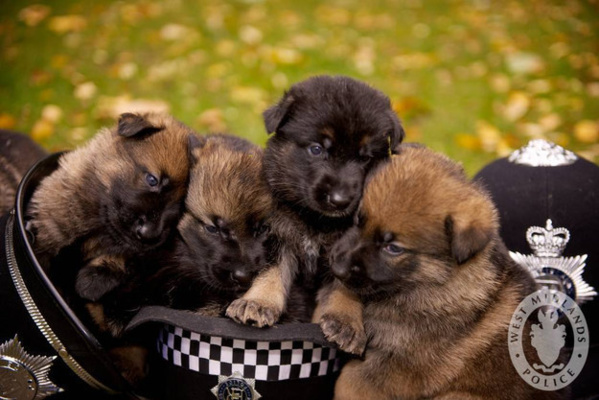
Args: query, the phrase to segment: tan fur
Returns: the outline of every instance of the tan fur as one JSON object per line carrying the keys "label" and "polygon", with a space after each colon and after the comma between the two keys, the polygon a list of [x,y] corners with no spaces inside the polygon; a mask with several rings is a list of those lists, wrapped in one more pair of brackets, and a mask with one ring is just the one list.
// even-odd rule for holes
{"label": "tan fur", "polygon": [[164,133],[153,135],[144,140],[128,146],[130,157],[124,157],[123,141],[132,141],[117,134],[117,130],[104,128],[84,146],[61,156],[59,169],[43,180],[33,196],[27,212],[32,219],[32,228],[36,231],[35,253],[46,253],[51,257],[57,254],[60,249],[71,244],[76,238],[86,235],[95,227],[89,223],[89,211],[86,204],[80,200],[89,189],[89,183],[85,178],[92,170],[102,186],[99,190],[109,193],[114,177],[120,176],[136,186],[143,177],[133,174],[134,168],[132,160],[136,160],[139,164],[146,165],[149,171],[155,173],[166,172],[174,182],[179,182],[182,196],[185,188],[180,184],[186,181],[189,167],[186,161],[187,153],[187,138],[190,133],[189,129],[168,114],[143,114],[155,126],[164,127]]}
{"label": "tan fur", "polygon": [[[220,145],[218,137],[211,137],[204,146],[194,149],[193,153],[197,161],[192,174],[192,181],[186,201],[186,207],[196,217],[208,222],[208,212],[213,215],[217,215],[229,221],[235,221],[240,225],[246,222],[245,216],[248,204],[252,204],[254,209],[265,218],[272,208],[272,199],[265,182],[260,178],[262,157],[262,150],[257,147],[245,152],[233,151],[226,146]],[[242,230],[244,226],[236,226],[232,229]]]}
{"label": "tan fur", "polygon": [[363,292],[365,328],[369,339],[364,360],[352,360],[344,367],[336,384],[335,400],[399,399],[406,400],[427,398],[436,399],[561,399],[564,394],[536,392],[518,376],[509,358],[507,343],[507,331],[512,315],[523,298],[536,289],[533,279],[510,259],[498,235],[497,212],[485,191],[467,180],[460,166],[441,155],[424,148],[406,147],[377,173],[366,187],[361,208],[364,224],[359,231],[358,244],[371,240],[375,232],[393,232],[394,242],[406,250],[398,256],[381,256],[381,265],[369,265],[374,272],[378,268],[415,268],[414,272],[398,278],[394,292],[371,295]]}
{"label": "tan fur", "polygon": [[264,271],[256,278],[248,291],[244,294],[242,298],[236,300],[227,308],[227,316],[238,322],[251,324],[258,327],[270,326],[278,321],[284,310],[287,302],[286,289],[283,285],[283,280],[281,276],[282,270],[278,267],[273,267]]}

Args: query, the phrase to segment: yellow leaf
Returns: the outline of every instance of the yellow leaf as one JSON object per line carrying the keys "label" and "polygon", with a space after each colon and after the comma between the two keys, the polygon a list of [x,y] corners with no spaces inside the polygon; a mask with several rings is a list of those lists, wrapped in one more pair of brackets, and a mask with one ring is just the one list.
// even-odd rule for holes
{"label": "yellow leaf", "polygon": [[12,115],[5,113],[0,113],[0,129],[12,129],[14,128],[16,124],[16,120]]}
{"label": "yellow leaf", "polygon": [[588,143],[593,143],[599,141],[599,125],[597,121],[587,120],[582,120],[577,123],[574,127],[574,135],[579,142]]}
{"label": "yellow leaf", "polygon": [[79,32],[85,29],[87,25],[87,20],[82,16],[72,14],[74,15],[67,15],[54,17],[49,20],[49,29],[54,32],[61,34],[69,32]]}
{"label": "yellow leaf", "polygon": [[59,106],[52,104],[50,104],[43,107],[42,112],[42,119],[54,124],[58,122],[62,119],[63,114],[62,110]]}
{"label": "yellow leaf", "polygon": [[529,109],[530,105],[530,98],[526,93],[522,92],[514,92],[510,94],[510,95],[503,109],[503,115],[507,120],[511,121],[515,121],[519,119],[525,115]]}
{"label": "yellow leaf", "polygon": [[20,20],[24,22],[27,26],[32,27],[36,26],[48,16],[51,12],[51,8],[45,5],[39,4],[34,4],[24,8],[20,11],[18,15]]}
{"label": "yellow leaf", "polygon": [[455,140],[457,145],[468,150],[476,151],[481,149],[481,142],[479,138],[469,134],[462,133],[455,135]]}
{"label": "yellow leaf", "polygon": [[52,136],[54,132],[54,124],[51,122],[44,119],[39,119],[34,125],[31,132],[31,137],[36,141],[41,141],[48,138]]}

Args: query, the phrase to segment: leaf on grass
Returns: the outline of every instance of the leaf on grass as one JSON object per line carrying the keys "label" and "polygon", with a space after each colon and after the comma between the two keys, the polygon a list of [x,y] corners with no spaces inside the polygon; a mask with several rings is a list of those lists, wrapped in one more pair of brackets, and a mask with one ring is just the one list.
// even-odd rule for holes
{"label": "leaf on grass", "polygon": [[170,106],[165,102],[160,100],[138,99],[133,99],[127,95],[123,95],[121,96],[113,97],[103,96],[99,97],[96,107],[94,111],[95,117],[99,119],[104,118],[116,119],[121,114],[127,112],[135,113],[136,112],[169,112]]}
{"label": "leaf on grass", "polygon": [[63,34],[69,32],[79,32],[85,29],[87,25],[87,20],[82,16],[73,14],[71,15],[66,15],[54,17],[50,19],[48,24],[48,28],[52,31],[59,34]]}
{"label": "leaf on grass", "polygon": [[581,120],[575,124],[574,129],[574,134],[575,138],[581,142],[586,143],[596,143],[599,139],[599,124],[597,121],[589,120]]}
{"label": "leaf on grass", "polygon": [[537,54],[524,52],[515,52],[506,56],[506,65],[509,71],[515,74],[529,74],[536,73],[542,71],[545,67],[543,59],[539,56]]}
{"label": "leaf on grass", "polygon": [[53,104],[47,104],[49,105],[44,106],[41,113],[42,119],[43,119],[54,124],[58,123],[62,118],[63,117],[63,113],[62,109],[58,106]]}
{"label": "leaf on grass", "polygon": [[516,121],[523,117],[528,111],[530,107],[531,101],[530,97],[524,92],[516,91],[518,92],[512,92],[509,96],[506,103],[502,108],[502,114],[504,118],[511,122]]}
{"label": "leaf on grass", "polygon": [[77,85],[74,90],[74,97],[80,100],[88,100],[95,96],[97,92],[97,86],[92,82],[84,82],[84,83]]}
{"label": "leaf on grass", "polygon": [[223,114],[222,110],[215,108],[205,110],[198,116],[197,122],[202,128],[207,130],[212,133],[224,132],[227,131],[227,126]]}
{"label": "leaf on grass", "polygon": [[14,128],[16,124],[16,120],[12,115],[5,113],[0,113],[0,129],[12,129]]}
{"label": "leaf on grass", "polygon": [[31,130],[31,137],[36,141],[42,141],[50,137],[54,134],[54,124],[48,120],[42,119],[37,120]]}
{"label": "leaf on grass", "polygon": [[40,4],[34,4],[21,9],[18,15],[19,20],[24,22],[27,26],[31,27],[35,27],[41,22],[51,13],[51,9],[49,6]]}

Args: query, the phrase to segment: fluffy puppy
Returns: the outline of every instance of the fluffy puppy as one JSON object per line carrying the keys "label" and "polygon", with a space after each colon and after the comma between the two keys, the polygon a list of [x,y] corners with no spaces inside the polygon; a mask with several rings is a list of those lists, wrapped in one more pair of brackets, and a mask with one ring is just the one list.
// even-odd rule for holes
{"label": "fluffy puppy", "polygon": [[[42,265],[58,283],[66,283],[63,289],[72,290],[73,282],[64,277],[75,275],[83,264],[88,264],[87,274],[78,278],[79,289],[87,299],[95,300],[119,284],[115,271],[124,271],[127,258],[140,256],[161,246],[171,234],[181,215],[190,166],[188,147],[191,130],[168,115],[152,113],[140,114],[121,114],[117,128],[102,130],[84,146],[62,156],[57,170],[44,179],[33,195],[27,210],[27,227],[35,239],[33,247]],[[73,268],[58,262],[52,265],[51,261],[68,247],[80,250],[79,262]]]}
{"label": "fluffy puppy", "polygon": [[[366,84],[347,77],[316,76],[293,85],[277,104],[265,111],[263,115],[267,131],[275,134],[268,140],[264,160],[264,173],[275,200],[276,209],[272,227],[282,244],[275,267],[262,273],[242,299],[233,301],[226,314],[238,322],[262,326],[273,325],[285,309],[289,289],[297,276],[303,286],[316,290],[321,285],[326,265],[326,254],[328,247],[341,233],[352,225],[353,216],[361,197],[364,178],[369,170],[388,158],[404,136],[404,131],[386,96]],[[360,323],[356,323],[351,336],[338,337],[337,328],[342,325],[328,322],[340,320],[357,321],[362,310],[358,307],[344,307],[339,310],[324,309],[322,324],[325,335],[346,350],[359,353],[363,347],[364,337]],[[358,304],[347,291],[346,303]]]}
{"label": "fluffy puppy", "polygon": [[[165,294],[164,303],[175,308],[191,310],[203,315],[223,316],[228,305],[247,290],[258,273],[273,263],[278,244],[270,229],[270,222],[273,206],[272,196],[262,173],[263,150],[245,140],[229,135],[207,136],[206,142],[195,147],[192,151],[195,161],[191,173],[185,212],[178,226],[178,237],[173,255],[153,280],[160,283],[162,289],[155,291]],[[297,301],[293,314],[289,319],[306,321],[308,312],[303,302]]]}
{"label": "fluffy puppy", "polygon": [[0,216],[7,212],[14,206],[16,190],[23,176],[32,165],[47,155],[46,151],[27,136],[19,133],[5,130],[0,130]]}
{"label": "fluffy puppy", "polygon": [[479,187],[468,181],[461,167],[444,156],[423,147],[401,146],[400,153],[375,173],[367,184],[358,214],[358,225],[347,231],[331,250],[331,267],[334,274],[345,286],[357,294],[364,305],[364,323],[368,338],[364,360],[351,360],[344,368],[336,384],[335,399],[547,399],[562,398],[560,394],[536,391],[520,378],[510,360],[507,333],[512,315],[523,298],[535,290],[535,283],[528,273],[513,262],[499,236],[497,212],[488,195]]}

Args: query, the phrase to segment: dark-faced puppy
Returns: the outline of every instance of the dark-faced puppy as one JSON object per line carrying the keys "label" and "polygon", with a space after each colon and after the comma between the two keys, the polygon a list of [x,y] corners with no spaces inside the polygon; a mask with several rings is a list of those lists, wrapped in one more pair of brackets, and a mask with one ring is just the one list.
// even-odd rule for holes
{"label": "dark-faced puppy", "polygon": [[[119,284],[120,273],[124,272],[127,259],[140,256],[159,247],[170,236],[182,213],[190,165],[188,146],[191,130],[168,115],[149,113],[145,114],[122,114],[116,128],[101,130],[87,145],[61,156],[59,168],[43,180],[33,196],[27,210],[28,228],[35,236],[34,249],[43,267],[59,282],[67,282],[65,275],[76,274],[83,264],[87,264],[84,273],[77,278],[77,290],[83,298],[94,301]],[[63,262],[52,265],[51,260],[72,244],[81,250],[83,261],[69,271]],[[61,289],[68,292],[72,281]]]}
{"label": "dark-faced puppy", "polygon": [[32,165],[47,155],[47,152],[26,135],[20,133],[4,130],[0,130],[0,216],[7,212],[14,206],[16,190],[23,176]]}
{"label": "dark-faced puppy", "polygon": [[[203,140],[194,140],[191,151],[193,162],[185,205],[185,211],[177,227],[178,234],[171,247],[162,251],[156,262],[156,273],[140,280],[139,276],[129,276],[126,284],[104,297],[104,311],[112,324],[129,319],[123,311],[123,305],[133,309],[145,304],[157,304],[196,312],[201,315],[222,316],[230,302],[243,295],[259,272],[269,267],[277,250],[277,242],[270,229],[270,220],[273,206],[271,193],[262,174],[262,149],[243,139],[227,135],[212,135]],[[305,302],[301,302],[300,292],[295,297],[294,310],[287,320],[304,321],[310,320]],[[147,265],[148,260],[143,260],[142,264]]]}
{"label": "dark-faced puppy", "polygon": [[263,150],[242,139],[231,136],[216,135],[208,137],[205,144],[195,147],[192,151],[195,161],[191,174],[189,190],[186,200],[186,210],[178,226],[179,237],[172,265],[162,273],[169,276],[170,305],[176,308],[195,310],[203,314],[222,316],[227,305],[246,291],[257,273],[269,264],[273,243],[268,220],[272,212],[272,198],[261,171]]}
{"label": "dark-faced puppy", "polygon": [[[277,104],[263,113],[267,131],[276,133],[268,140],[264,162],[264,173],[275,198],[276,212],[273,223],[273,230],[283,243],[275,267],[260,275],[246,295],[232,304],[226,314],[237,321],[262,326],[272,325],[284,311],[290,286],[299,274],[302,284],[316,290],[322,284],[323,262],[328,245],[352,224],[353,215],[361,198],[363,182],[368,171],[389,157],[404,136],[404,131],[386,96],[366,84],[347,77],[316,76],[294,85]],[[333,326],[324,333],[348,351],[360,352],[361,343],[337,339]],[[362,311],[348,307],[344,311],[352,315]],[[358,323],[356,330],[361,329]]]}
{"label": "dark-faced puppy", "polygon": [[331,250],[331,268],[336,277],[349,289],[358,295],[364,306],[364,324],[369,339],[364,360],[351,360],[343,369],[335,389],[335,399],[547,399],[562,398],[560,394],[535,390],[519,377],[510,360],[507,333],[511,318],[522,299],[535,290],[535,284],[530,275],[511,260],[499,236],[497,212],[488,195],[479,187],[468,181],[460,166],[444,156],[423,147],[400,146],[400,153],[374,174],[367,184],[358,214],[358,225],[345,233]]}

